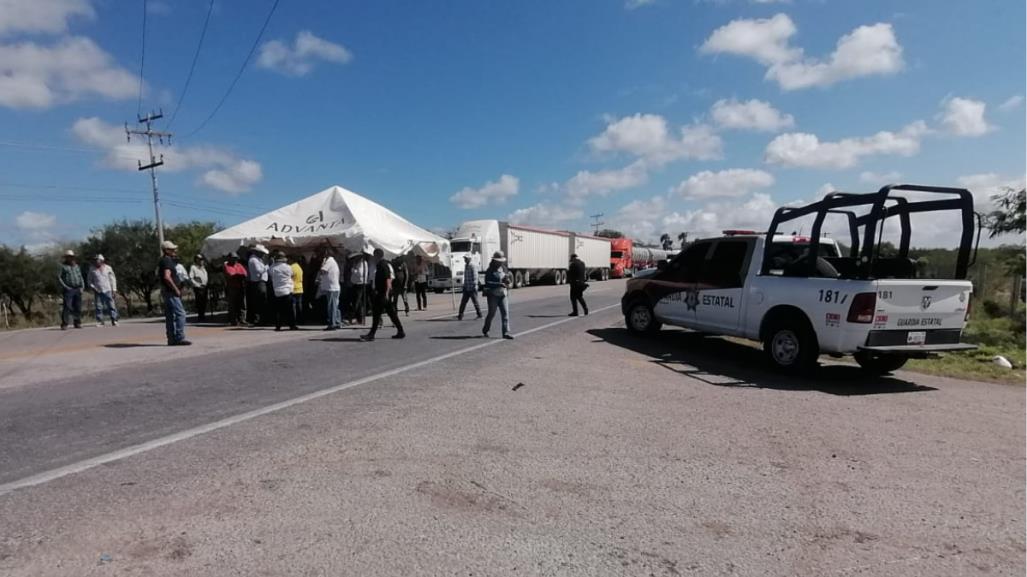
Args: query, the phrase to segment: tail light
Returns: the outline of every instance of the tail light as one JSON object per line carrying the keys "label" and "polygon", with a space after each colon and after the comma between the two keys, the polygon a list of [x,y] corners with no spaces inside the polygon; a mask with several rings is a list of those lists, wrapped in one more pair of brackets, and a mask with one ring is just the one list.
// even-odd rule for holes
{"label": "tail light", "polygon": [[855,295],[851,303],[847,318],[847,321],[851,323],[859,323],[868,324],[873,322],[876,308],[876,302],[877,292],[867,292],[865,293],[859,293]]}

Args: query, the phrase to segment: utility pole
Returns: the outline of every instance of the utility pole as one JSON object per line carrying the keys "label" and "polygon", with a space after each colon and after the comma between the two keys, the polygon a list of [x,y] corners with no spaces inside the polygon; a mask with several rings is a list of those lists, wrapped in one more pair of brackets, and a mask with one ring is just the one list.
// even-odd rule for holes
{"label": "utility pole", "polygon": [[155,220],[159,243],[163,246],[164,238],[163,223],[161,217],[159,195],[156,168],[164,164],[163,155],[160,155],[159,160],[154,156],[153,147],[153,140],[155,136],[160,143],[164,145],[164,139],[167,138],[167,144],[171,143],[172,133],[152,130],[152,122],[163,117],[162,111],[156,114],[150,113],[143,117],[138,117],[137,123],[145,126],[145,130],[135,129],[129,129],[126,122],[125,127],[127,141],[131,142],[131,135],[145,136],[148,148],[149,158],[148,164],[144,165],[138,160],[138,171],[150,170],[154,206]]}
{"label": "utility pole", "polygon": [[606,223],[599,220],[599,219],[604,216],[604,213],[598,213],[590,216],[593,220],[592,225],[594,229],[594,234],[598,235],[601,226]]}

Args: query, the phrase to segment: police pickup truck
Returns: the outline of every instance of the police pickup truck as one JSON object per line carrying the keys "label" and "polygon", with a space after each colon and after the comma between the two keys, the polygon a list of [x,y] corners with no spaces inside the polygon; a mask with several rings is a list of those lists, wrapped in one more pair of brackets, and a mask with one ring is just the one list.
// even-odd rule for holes
{"label": "police pickup truck", "polygon": [[[870,194],[833,193],[807,206],[778,208],[767,232],[725,231],[724,236],[696,241],[669,262],[664,261],[655,273],[629,280],[621,305],[629,331],[636,333],[656,333],[664,323],[707,333],[759,340],[773,365],[788,372],[799,372],[814,366],[820,353],[838,356],[851,354],[866,371],[880,375],[900,368],[909,358],[975,348],[960,341],[971,307],[972,284],[965,277],[975,255],[974,227],[980,240],[980,217],[973,210],[973,197],[967,190],[913,185],[892,185]],[[956,267],[951,279],[917,279],[917,264],[908,256],[910,245],[910,214],[958,210],[962,224]],[[849,244],[845,255],[836,241],[821,233],[827,218],[840,218],[849,225]],[[900,238],[895,254],[880,255],[880,237],[886,219],[897,220]],[[803,217],[814,220],[810,235],[778,234],[779,226]]]}

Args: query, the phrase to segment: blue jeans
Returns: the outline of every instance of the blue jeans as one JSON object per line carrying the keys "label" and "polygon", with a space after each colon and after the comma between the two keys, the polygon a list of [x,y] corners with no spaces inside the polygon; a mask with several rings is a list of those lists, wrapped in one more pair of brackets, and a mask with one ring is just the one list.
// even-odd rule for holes
{"label": "blue jeans", "polygon": [[185,340],[186,314],[180,297],[164,290],[163,294],[167,341],[169,346]]}
{"label": "blue jeans", "polygon": [[498,309],[500,313],[502,326],[502,335],[510,334],[509,319],[509,305],[507,296],[494,296],[488,293],[487,297],[488,311],[484,324],[483,333],[488,333],[497,310]]}
{"label": "blue jeans", "polygon": [[326,293],[326,314],[327,326],[330,328],[341,328],[341,312],[339,308],[339,303],[340,291],[330,291]]}
{"label": "blue jeans", "polygon": [[76,327],[81,326],[81,312],[82,288],[70,288],[63,291],[63,296],[61,320],[61,328],[67,327],[70,317]]}
{"label": "blue jeans", "polygon": [[95,318],[98,323],[102,323],[104,313],[108,314],[112,322],[118,321],[118,314],[115,299],[112,292],[102,293],[98,292],[94,294],[94,300]]}

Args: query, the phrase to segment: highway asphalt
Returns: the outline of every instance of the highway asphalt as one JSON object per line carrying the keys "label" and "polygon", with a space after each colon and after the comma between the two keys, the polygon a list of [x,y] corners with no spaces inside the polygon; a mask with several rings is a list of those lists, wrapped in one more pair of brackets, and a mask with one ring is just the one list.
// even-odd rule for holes
{"label": "highway asphalt", "polygon": [[631,336],[623,328],[618,305],[622,282],[592,284],[590,317],[569,319],[566,287],[538,287],[513,292],[515,342],[480,338],[481,322],[423,313],[407,321],[408,338],[397,342],[386,327],[374,343],[358,342],[359,329],[276,334],[269,331],[203,333],[194,350],[73,345],[49,362],[54,366],[88,355],[112,356],[81,375],[54,370],[55,378],[19,376],[0,390],[0,575],[1024,575],[1024,388],[935,378],[906,372],[868,381],[852,366],[829,364],[807,379],[784,378],[767,371],[758,350],[673,329],[650,340]]}

